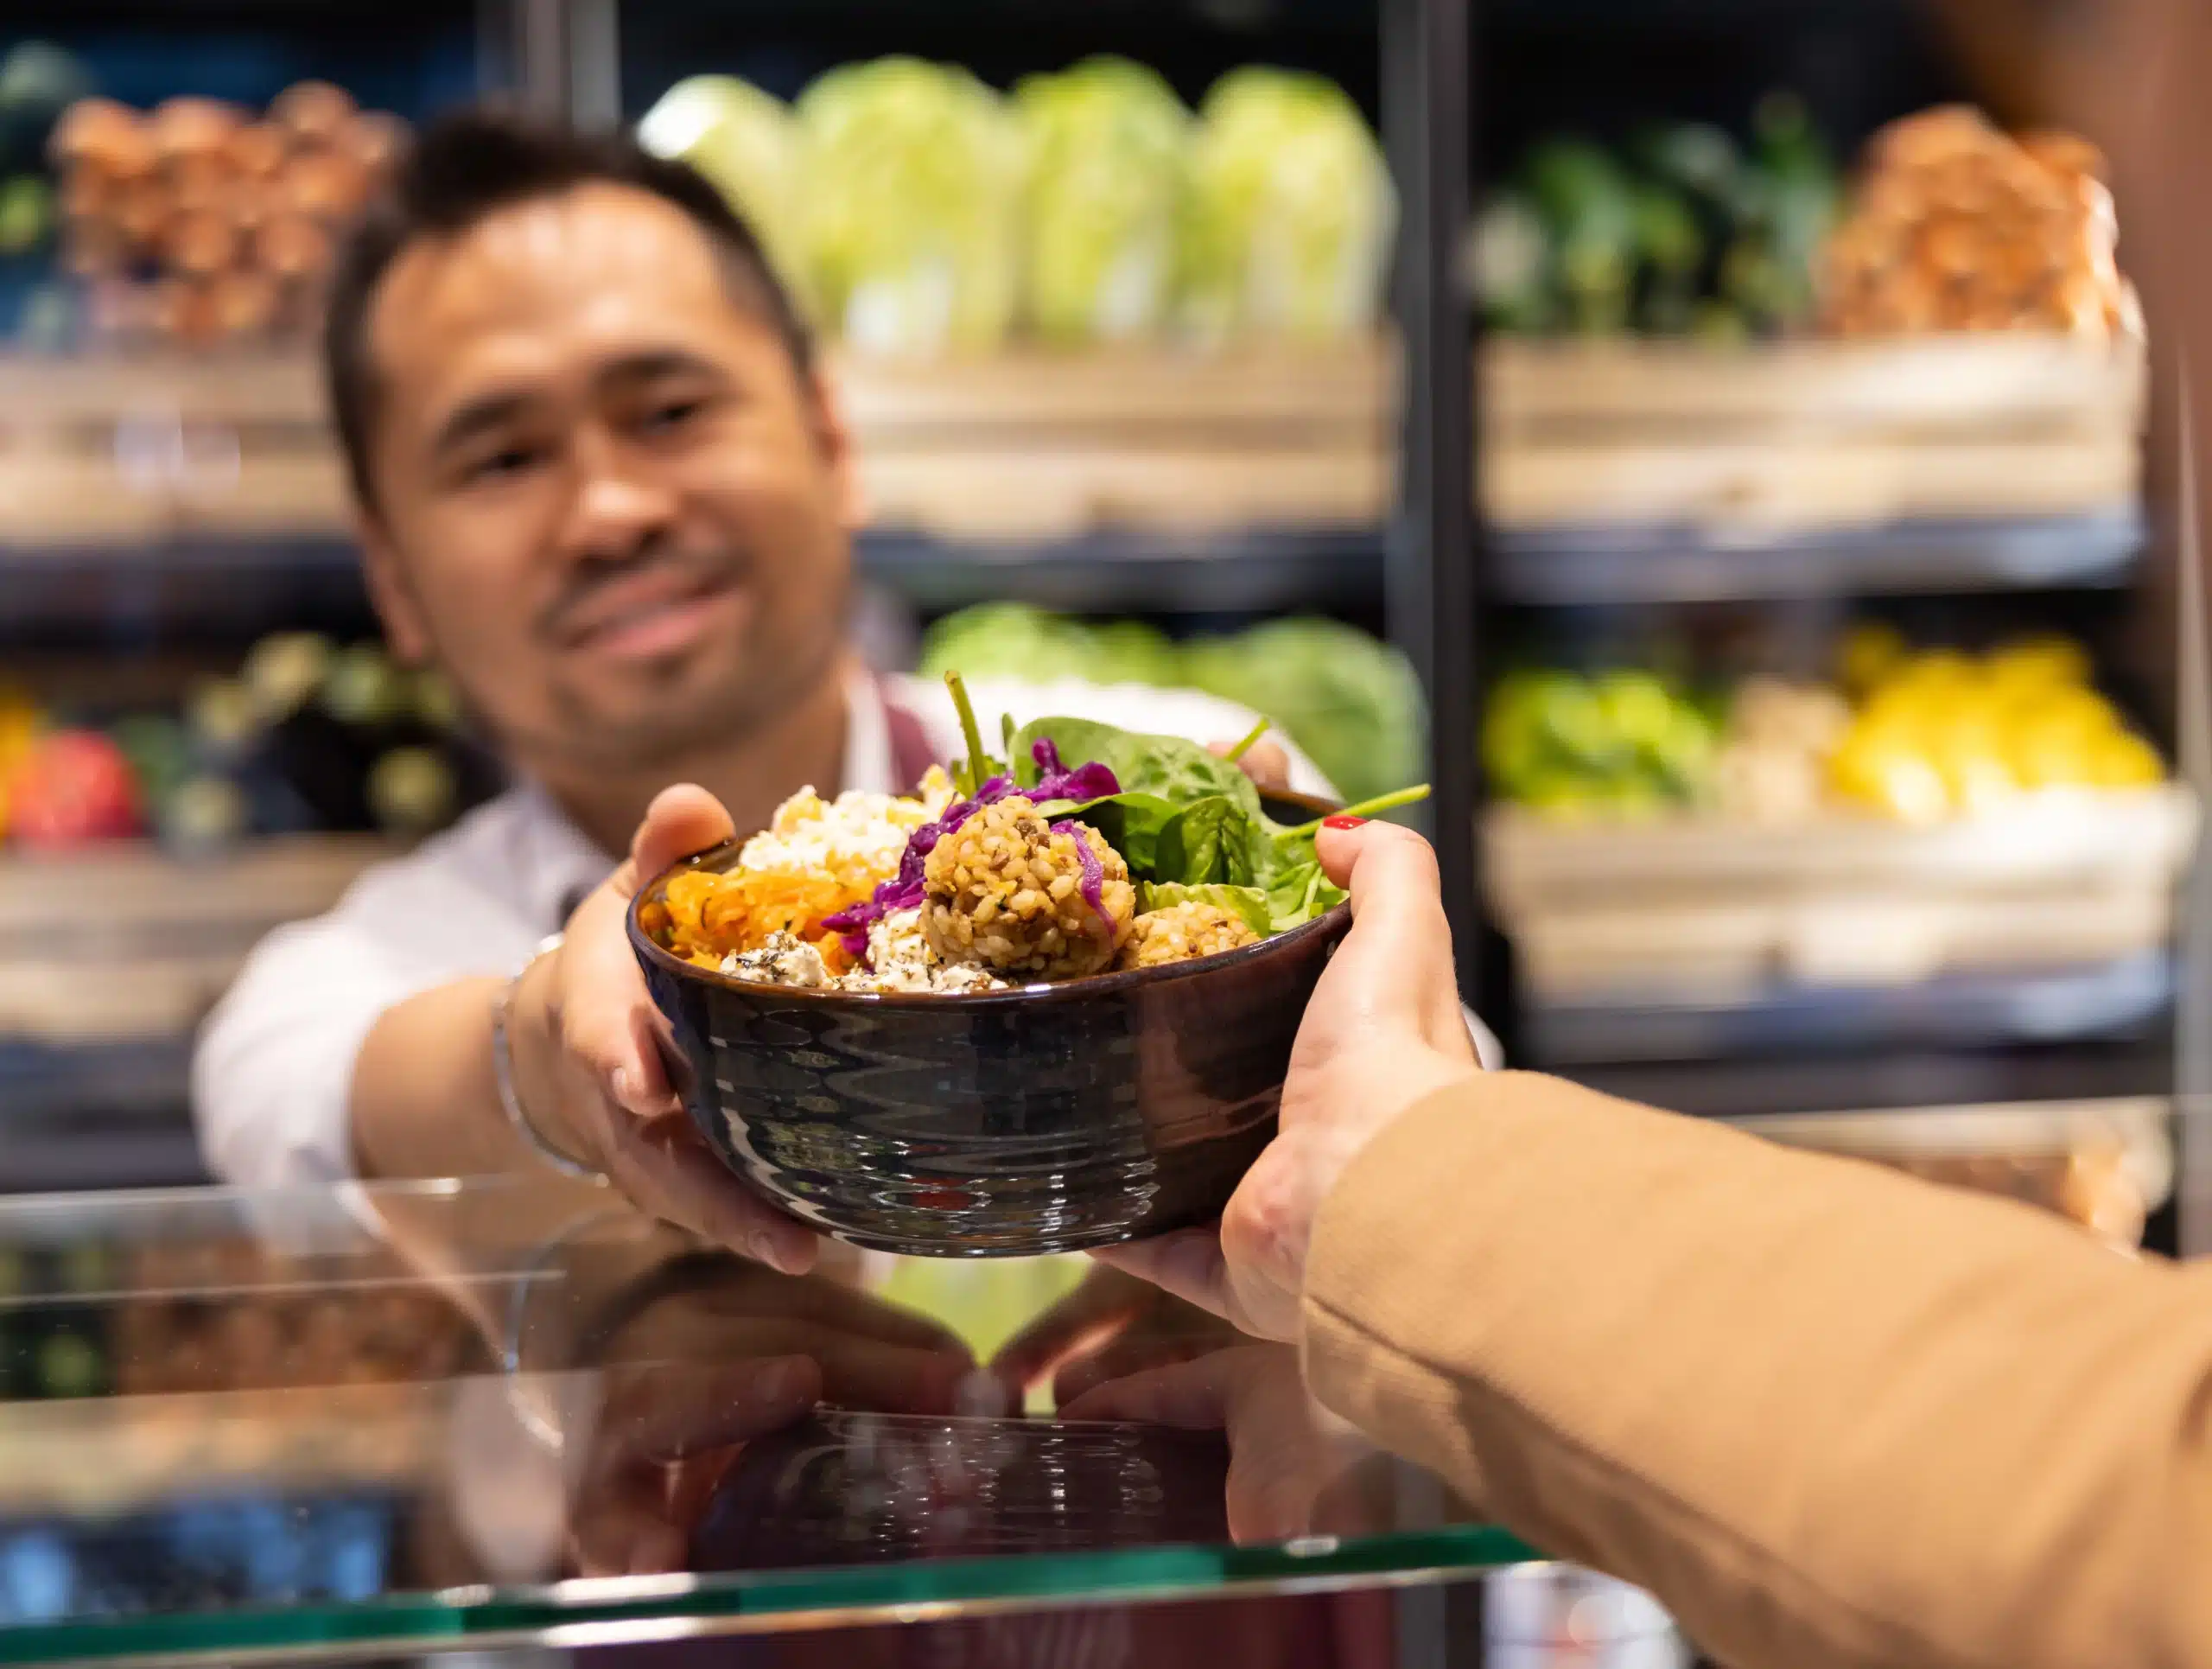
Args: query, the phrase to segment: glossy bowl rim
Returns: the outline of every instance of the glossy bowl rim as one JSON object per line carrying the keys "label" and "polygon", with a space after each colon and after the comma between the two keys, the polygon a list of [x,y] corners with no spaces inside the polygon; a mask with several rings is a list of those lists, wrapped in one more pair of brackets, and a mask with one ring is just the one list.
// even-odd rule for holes
{"label": "glossy bowl rim", "polygon": [[[647,897],[677,873],[696,867],[733,848],[742,849],[743,837],[734,837],[674,863],[640,885],[625,908],[626,930],[634,952],[664,971],[694,980],[708,989],[826,1008],[840,1005],[963,1012],[1016,1005],[1079,1001],[1092,995],[1107,996],[1242,965],[1350,923],[1350,901],[1340,903],[1308,923],[1235,950],[1181,962],[992,991],[969,993],[903,992],[847,992],[748,981],[688,962],[656,943],[639,924],[639,914]],[[1262,790],[1262,798],[1326,817],[1340,808],[1331,802],[1291,791]]]}

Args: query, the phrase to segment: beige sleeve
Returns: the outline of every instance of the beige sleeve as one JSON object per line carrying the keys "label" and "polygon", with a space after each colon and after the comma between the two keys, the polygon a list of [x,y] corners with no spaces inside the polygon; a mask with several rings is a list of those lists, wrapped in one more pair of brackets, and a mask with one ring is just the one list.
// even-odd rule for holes
{"label": "beige sleeve", "polygon": [[1646,1110],[1528,1073],[1471,1080],[1395,1122],[1355,1163],[1322,1212],[1307,1275],[1306,1370],[1320,1399],[1396,1451],[1441,1471],[1535,1545],[1653,1589],[1707,1651],[1744,1669],[2212,1664],[2212,1277],[2129,1260],[2029,1207],[1945,1191],[1863,1164],[1790,1152],[1726,1129]]}

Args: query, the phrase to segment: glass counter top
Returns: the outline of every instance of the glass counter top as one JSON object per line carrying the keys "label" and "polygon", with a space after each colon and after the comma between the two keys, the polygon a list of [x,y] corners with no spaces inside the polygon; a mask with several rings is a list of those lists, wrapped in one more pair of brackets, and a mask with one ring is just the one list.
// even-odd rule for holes
{"label": "glass counter top", "polygon": [[835,1251],[819,1272],[798,1280],[702,1248],[585,1187],[491,1180],[262,1195],[223,1191],[43,1197],[0,1205],[0,1663],[372,1655],[527,1640],[575,1645],[1212,1594],[1299,1591],[1445,1579],[1535,1557],[1455,1502],[1441,1483],[1378,1452],[1307,1401],[1289,1348],[1257,1344],[1084,1258],[931,1263]]}

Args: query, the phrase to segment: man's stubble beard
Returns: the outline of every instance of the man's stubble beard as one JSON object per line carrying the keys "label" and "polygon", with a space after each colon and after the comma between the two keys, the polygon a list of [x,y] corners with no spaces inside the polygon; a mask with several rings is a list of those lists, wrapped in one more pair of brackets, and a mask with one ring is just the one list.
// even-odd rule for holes
{"label": "man's stubble beard", "polygon": [[554,695],[562,736],[543,738],[578,769],[622,774],[675,770],[743,742],[747,737],[775,723],[817,693],[824,682],[837,677],[846,643],[842,622],[822,634],[799,654],[763,658],[749,647],[722,674],[694,691],[681,688],[686,668],[671,668],[666,702],[648,699],[643,710],[624,719],[594,710],[591,703],[556,687]]}

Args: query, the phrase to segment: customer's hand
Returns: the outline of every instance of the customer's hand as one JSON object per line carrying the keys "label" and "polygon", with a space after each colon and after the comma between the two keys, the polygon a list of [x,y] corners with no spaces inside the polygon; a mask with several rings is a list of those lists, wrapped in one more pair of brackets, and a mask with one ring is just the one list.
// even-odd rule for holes
{"label": "customer's hand", "polygon": [[1306,1259],[1316,1214],[1343,1171],[1380,1130],[1430,1093],[1479,1069],[1459,1003],[1434,854],[1420,837],[1389,824],[1323,828],[1317,842],[1323,866],[1333,881],[1350,889],[1354,924],[1319,980],[1296,1038],[1281,1104],[1280,1131],[1240,1183],[1217,1229],[1192,1230],[1092,1255],[1226,1317],[1249,1333],[1281,1341],[1297,1337]]}
{"label": "customer's hand", "polygon": [[803,1273],[815,1262],[817,1237],[746,1189],[710,1152],[690,1125],[665,1066],[666,1022],[652,1002],[626,932],[626,910],[639,886],[673,863],[732,837],[728,812],[702,788],[680,785],[659,794],[638,831],[629,857],[569,918],[563,944],[525,970],[514,992],[509,1026],[517,1091],[527,1115],[555,1148],[601,1170],[640,1209],[791,1274]]}

